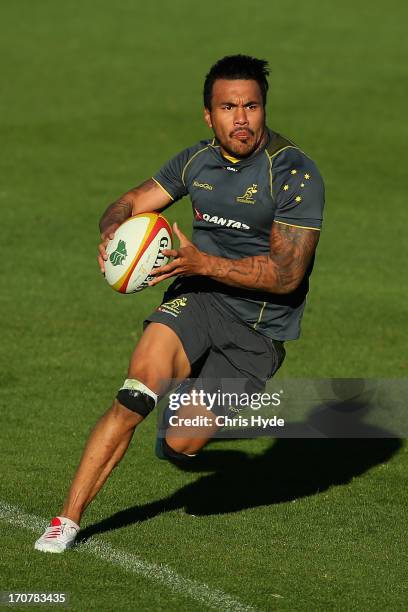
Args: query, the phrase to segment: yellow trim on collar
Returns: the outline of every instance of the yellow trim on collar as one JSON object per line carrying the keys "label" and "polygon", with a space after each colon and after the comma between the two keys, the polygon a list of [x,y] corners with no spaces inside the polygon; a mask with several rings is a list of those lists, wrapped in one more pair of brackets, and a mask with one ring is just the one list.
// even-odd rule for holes
{"label": "yellow trim on collar", "polygon": [[233,163],[237,163],[241,160],[232,156],[224,154],[222,154],[224,158]]}

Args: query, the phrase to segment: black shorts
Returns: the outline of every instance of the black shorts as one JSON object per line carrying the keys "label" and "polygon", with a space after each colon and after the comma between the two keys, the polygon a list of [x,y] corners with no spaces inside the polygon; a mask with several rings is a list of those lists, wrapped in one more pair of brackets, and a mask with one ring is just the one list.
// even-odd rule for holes
{"label": "black shorts", "polygon": [[144,328],[151,322],[162,323],[173,329],[180,339],[192,369],[191,378],[199,379],[207,392],[214,392],[222,386],[225,391],[228,384],[237,392],[238,378],[240,390],[249,393],[262,391],[268,379],[272,377],[282,364],[285,356],[283,342],[271,339],[245,324],[223,309],[211,293],[205,292],[183,292],[180,288],[181,283],[174,283],[164,295],[162,304],[144,321]]}

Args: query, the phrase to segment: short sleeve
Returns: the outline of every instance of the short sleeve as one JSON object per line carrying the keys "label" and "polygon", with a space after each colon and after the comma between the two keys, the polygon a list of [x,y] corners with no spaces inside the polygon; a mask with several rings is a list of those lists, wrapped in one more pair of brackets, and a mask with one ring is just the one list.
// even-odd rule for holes
{"label": "short sleeve", "polygon": [[184,179],[183,173],[188,161],[194,153],[194,148],[191,147],[184,150],[171,159],[165,164],[161,168],[152,178],[174,201],[178,200],[188,194],[183,178]]}
{"label": "short sleeve", "polygon": [[322,225],[324,202],[324,183],[316,164],[297,148],[290,148],[278,154],[272,159],[273,195],[276,204],[275,221],[312,229],[321,229]]}

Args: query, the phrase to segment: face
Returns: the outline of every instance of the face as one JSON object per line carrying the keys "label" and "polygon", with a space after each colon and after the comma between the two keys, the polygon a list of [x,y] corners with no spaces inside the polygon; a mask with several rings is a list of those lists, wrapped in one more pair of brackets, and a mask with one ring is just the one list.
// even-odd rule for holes
{"label": "face", "polygon": [[265,113],[261,91],[258,83],[254,80],[238,80],[218,79],[213,83],[211,112],[208,108],[204,110],[204,117],[207,124],[213,131],[220,143],[222,151],[238,158],[245,158],[252,154],[263,142],[265,131]]}

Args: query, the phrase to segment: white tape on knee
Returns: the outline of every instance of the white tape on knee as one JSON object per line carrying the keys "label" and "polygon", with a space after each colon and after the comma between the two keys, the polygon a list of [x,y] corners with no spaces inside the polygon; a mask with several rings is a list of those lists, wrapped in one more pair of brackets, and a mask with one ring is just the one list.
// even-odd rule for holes
{"label": "white tape on knee", "polygon": [[154,400],[155,406],[157,405],[158,395],[137,379],[126,379],[123,384],[120,390],[129,390],[138,391],[145,394],[149,396]]}

